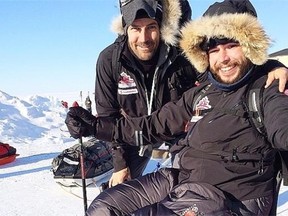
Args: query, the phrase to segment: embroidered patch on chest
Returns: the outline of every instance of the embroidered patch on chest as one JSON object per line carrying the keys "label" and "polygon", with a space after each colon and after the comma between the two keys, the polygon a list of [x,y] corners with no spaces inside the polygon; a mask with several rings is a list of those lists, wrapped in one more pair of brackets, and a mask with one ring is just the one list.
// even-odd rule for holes
{"label": "embroidered patch on chest", "polygon": [[123,71],[120,75],[120,77],[118,83],[118,94],[122,95],[137,94],[138,92],[135,81],[129,75],[124,72]]}
{"label": "embroidered patch on chest", "polygon": [[211,107],[210,102],[207,96],[206,96],[200,100],[196,106],[196,110],[203,110],[210,109]]}
{"label": "embroidered patch on chest", "polygon": [[194,111],[193,115],[190,121],[191,122],[196,122],[203,118],[202,112],[200,111],[211,109],[210,101],[209,100],[207,96],[206,96],[200,100],[197,104]]}

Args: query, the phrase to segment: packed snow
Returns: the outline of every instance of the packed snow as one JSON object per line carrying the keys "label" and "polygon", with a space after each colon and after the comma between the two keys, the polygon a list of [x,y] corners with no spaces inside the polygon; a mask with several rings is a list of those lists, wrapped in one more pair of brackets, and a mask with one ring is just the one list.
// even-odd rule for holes
{"label": "packed snow", "polygon": [[[70,106],[75,99],[81,105],[86,98],[79,98],[78,93],[64,94],[59,94],[51,96],[33,96],[26,98],[19,98],[0,91],[0,141],[11,145],[16,148],[19,155],[14,162],[0,166],[0,216],[29,216],[33,215],[42,216],[50,216],[54,215],[65,216],[77,216],[84,215],[84,210],[83,199],[81,198],[82,188],[78,189],[77,193],[72,194],[63,189],[55,182],[51,168],[51,161],[65,149],[70,147],[78,142],[69,136],[64,121],[66,115],[67,109],[61,105],[61,100],[66,100]],[[281,186],[281,189],[278,202],[278,215],[288,215],[288,187]],[[98,192],[94,187],[87,188],[88,206]],[[147,168],[153,170],[156,166],[155,161],[151,161]],[[93,97],[90,95],[92,102]]]}

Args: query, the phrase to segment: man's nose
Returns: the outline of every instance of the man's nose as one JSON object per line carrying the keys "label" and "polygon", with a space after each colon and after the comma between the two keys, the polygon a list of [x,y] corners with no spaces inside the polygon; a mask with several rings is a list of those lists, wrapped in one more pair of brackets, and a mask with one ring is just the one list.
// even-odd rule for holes
{"label": "man's nose", "polygon": [[145,42],[149,39],[149,35],[147,30],[144,28],[143,28],[140,33],[139,39],[139,41],[144,42]]}
{"label": "man's nose", "polygon": [[219,61],[224,62],[231,60],[230,59],[230,58],[226,50],[227,49],[220,49],[219,54]]}

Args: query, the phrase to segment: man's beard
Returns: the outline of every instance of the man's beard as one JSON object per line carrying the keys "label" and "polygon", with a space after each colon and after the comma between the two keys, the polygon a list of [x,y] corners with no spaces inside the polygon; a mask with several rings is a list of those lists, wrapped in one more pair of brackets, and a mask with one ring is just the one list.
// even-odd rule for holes
{"label": "man's beard", "polygon": [[155,55],[155,52],[156,54],[158,48],[156,47],[155,49],[155,42],[151,41],[145,41],[147,42],[137,43],[136,46],[145,47],[153,46],[154,48],[150,51],[145,54],[145,53],[141,51],[137,51],[137,49],[135,49],[135,46],[133,50],[130,46],[128,46],[133,56],[137,59],[141,61],[148,61],[152,59]]}
{"label": "man's beard", "polygon": [[217,81],[226,84],[232,84],[237,82],[238,81],[248,72],[252,65],[251,61],[248,59],[243,60],[245,61],[239,62],[239,61],[236,63],[238,67],[239,72],[240,71],[236,77],[232,80],[228,80],[228,81],[222,79],[216,71],[219,71],[221,67],[220,66],[215,69],[215,70],[211,68],[210,70],[214,77]]}

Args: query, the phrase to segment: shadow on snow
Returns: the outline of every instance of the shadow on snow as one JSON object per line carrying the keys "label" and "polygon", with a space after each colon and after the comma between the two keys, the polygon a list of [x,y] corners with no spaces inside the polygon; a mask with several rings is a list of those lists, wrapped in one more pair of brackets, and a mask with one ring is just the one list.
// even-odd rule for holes
{"label": "shadow on snow", "polygon": [[[30,164],[32,163],[36,163],[40,161],[45,160],[51,159],[51,163],[52,163],[52,159],[59,155],[61,153],[59,152],[55,152],[53,153],[45,153],[36,155],[32,155],[27,157],[19,158],[20,159],[16,158],[16,159],[14,162],[4,165],[0,167],[0,170],[4,170],[4,168],[8,168],[17,166]],[[51,169],[51,165],[47,166],[41,167],[38,168],[34,168],[29,170],[24,170],[13,172],[0,174],[0,178],[5,178],[32,173],[39,172],[45,170],[49,170]]]}

